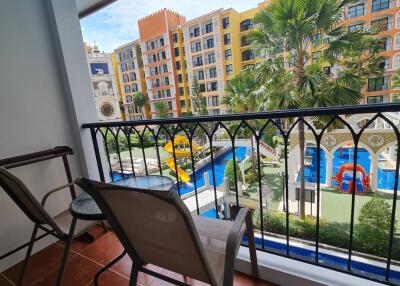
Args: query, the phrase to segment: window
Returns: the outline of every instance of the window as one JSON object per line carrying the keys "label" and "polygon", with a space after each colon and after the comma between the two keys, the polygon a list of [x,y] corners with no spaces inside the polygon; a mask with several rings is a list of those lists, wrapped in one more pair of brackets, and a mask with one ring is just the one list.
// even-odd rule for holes
{"label": "window", "polygon": [[131,104],[129,107],[128,105],[128,113],[134,113],[134,108]]}
{"label": "window", "polygon": [[205,86],[205,84],[200,84],[200,92],[205,92],[206,91]]}
{"label": "window", "polygon": [[387,31],[389,27],[388,22],[388,18],[383,18],[381,19],[375,20],[371,22],[371,26],[372,28],[377,30],[378,32]]}
{"label": "window", "polygon": [[313,46],[318,46],[320,43],[320,34],[314,34],[313,37],[312,42]]}
{"label": "window", "polygon": [[216,82],[211,82],[209,86],[209,91],[217,91],[218,87],[218,83]]}
{"label": "window", "polygon": [[218,76],[217,75],[216,68],[210,68],[209,72],[209,76],[210,78],[214,78]]}
{"label": "window", "polygon": [[290,67],[294,67],[296,64],[295,59],[295,55],[290,55],[288,59],[289,68]]}
{"label": "window", "polygon": [[177,48],[174,48],[174,53],[175,57],[178,57],[179,55],[179,47],[175,47]]}
{"label": "window", "polygon": [[167,102],[169,110],[172,110],[173,106],[171,101],[169,101]]}
{"label": "window", "polygon": [[214,109],[213,111],[212,109],[212,114],[215,115],[219,115],[220,113],[220,109]]}
{"label": "window", "polygon": [[193,65],[194,67],[198,66],[202,66],[203,64],[202,56],[198,56],[196,57],[195,57],[193,61]]}
{"label": "window", "polygon": [[200,36],[200,30],[198,26],[197,28],[194,28],[193,30],[193,34],[192,32],[193,37],[197,37]]}
{"label": "window", "polygon": [[194,48],[195,49],[191,52],[197,52],[201,51],[201,42],[196,42]]}
{"label": "window", "polygon": [[209,23],[205,25],[205,31],[206,33],[210,33],[214,30],[213,29],[212,23]]}
{"label": "window", "polygon": [[161,54],[162,59],[165,60],[166,58],[166,52],[164,51],[162,51]]}
{"label": "window", "polygon": [[372,10],[371,8],[372,13],[375,12],[380,11],[386,9],[388,9],[390,6],[390,0],[373,0],[372,3]]}
{"label": "window", "polygon": [[173,37],[173,43],[177,43],[178,41],[178,34],[176,33],[174,33],[172,39]]}
{"label": "window", "polygon": [[131,85],[131,88],[132,92],[137,92],[138,90],[138,85],[135,83]]}
{"label": "window", "polygon": [[230,20],[229,17],[226,17],[222,19],[222,21],[223,29],[227,29],[228,28],[230,24]]}
{"label": "window", "polygon": [[396,49],[400,49],[400,33],[396,33],[394,39],[394,48],[392,49],[398,50]]}
{"label": "window", "polygon": [[204,72],[205,71],[202,70],[198,71],[197,75],[197,79],[200,80],[204,80]]}
{"label": "window", "polygon": [[382,49],[385,51],[389,50],[390,49],[389,45],[390,47],[390,38],[384,38],[380,39],[382,45]]}
{"label": "window", "polygon": [[400,66],[400,53],[396,53],[393,57],[393,68],[399,68]]}
{"label": "window", "polygon": [[136,73],[135,72],[131,72],[129,75],[131,81],[133,81],[137,80]]}
{"label": "window", "polygon": [[208,54],[207,58],[208,56],[208,64],[214,63],[215,61],[215,53],[210,53],[212,54]]}
{"label": "window", "polygon": [[225,49],[225,58],[226,60],[230,60],[232,57],[232,50],[231,49],[227,49],[226,51]]}
{"label": "window", "polygon": [[127,65],[126,64],[122,64],[120,65],[121,69],[121,72],[123,72],[127,71]]}
{"label": "window", "polygon": [[354,24],[356,25],[352,25],[348,26],[348,32],[352,32],[356,30],[363,30],[364,25],[362,24]]}
{"label": "window", "polygon": [[164,46],[164,39],[162,38],[159,39],[160,46]]}
{"label": "window", "polygon": [[362,3],[357,5],[351,6],[348,9],[348,17],[351,18],[357,17],[359,16],[363,16],[364,14],[364,3]]}
{"label": "window", "polygon": [[123,77],[123,82],[125,83],[129,81],[129,76],[126,74],[124,74]]}
{"label": "window", "polygon": [[186,101],[185,100],[181,100],[180,103],[181,108],[182,107],[186,107]]}
{"label": "window", "polygon": [[171,92],[168,88],[166,91],[166,95],[167,97],[171,97]]}
{"label": "window", "polygon": [[400,95],[399,94],[396,94],[392,95],[392,102],[400,102]]}
{"label": "window", "polygon": [[323,69],[324,73],[328,76],[332,75],[332,67],[330,66],[326,66],[328,67],[323,67]]}
{"label": "window", "polygon": [[241,39],[241,45],[242,47],[250,45],[250,42],[248,41],[246,36],[242,36]]}
{"label": "window", "polygon": [[176,61],[176,69],[179,70],[181,69],[181,62],[180,61]]}
{"label": "window", "polygon": [[212,106],[218,106],[219,104],[219,96],[213,96],[211,97],[212,101]]}
{"label": "window", "polygon": [[312,53],[312,58],[313,62],[314,62],[318,61],[321,55],[321,52],[319,51],[315,52]]}
{"label": "window", "polygon": [[247,50],[243,52],[242,55],[242,61],[246,61],[253,60],[254,58],[254,54],[252,50]]}
{"label": "window", "polygon": [[164,83],[165,85],[169,85],[169,77],[165,77],[164,79]]}
{"label": "window", "polygon": [[165,63],[163,66],[163,73],[167,73],[168,71],[167,65]]}
{"label": "window", "polygon": [[368,96],[367,98],[367,102],[368,104],[372,104],[383,103],[384,101],[384,96],[382,95],[378,95],[374,96]]}
{"label": "window", "polygon": [[251,19],[247,19],[243,21],[240,24],[240,30],[241,32],[246,31],[252,28],[253,26],[252,20]]}
{"label": "window", "polygon": [[374,91],[379,91],[384,90],[384,77],[378,77],[376,78],[369,78],[368,81],[368,90],[369,92]]}
{"label": "window", "polygon": [[126,103],[132,103],[132,96],[126,96]]}
{"label": "window", "polygon": [[130,93],[131,91],[131,87],[129,85],[125,85],[124,87],[125,93]]}
{"label": "window", "polygon": [[232,64],[228,64],[230,65],[226,65],[226,73],[227,75],[231,75],[233,72],[233,68]]}
{"label": "window", "polygon": [[178,82],[181,83],[183,82],[183,78],[182,74],[178,74]]}
{"label": "window", "polygon": [[184,88],[183,87],[179,87],[178,92],[179,90],[179,96],[184,96]]}
{"label": "window", "polygon": [[231,37],[230,33],[226,33],[228,34],[224,34],[224,43],[225,45],[229,45],[231,42]]}
{"label": "window", "polygon": [[213,48],[214,46],[214,39],[212,38],[208,39],[207,40],[207,49]]}

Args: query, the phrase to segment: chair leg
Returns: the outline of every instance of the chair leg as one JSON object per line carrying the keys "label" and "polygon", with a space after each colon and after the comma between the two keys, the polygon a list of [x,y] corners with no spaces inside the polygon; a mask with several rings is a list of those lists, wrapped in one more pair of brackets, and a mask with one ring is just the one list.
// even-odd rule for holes
{"label": "chair leg", "polygon": [[57,276],[56,284],[54,285],[59,286],[61,285],[61,284],[64,272],[68,257],[70,248],[72,243],[74,233],[77,220],[77,219],[73,217],[71,224],[70,229],[67,240],[65,244],[65,247],[63,255],[61,262],[60,269]]}
{"label": "chair leg", "polygon": [[251,212],[249,212],[246,217],[246,230],[248,238],[248,244],[250,255],[252,272],[254,278],[259,278],[258,266],[257,259],[255,243],[253,225],[251,214]]}
{"label": "chair leg", "polygon": [[38,229],[38,225],[36,224],[33,229],[31,236],[31,237],[26,254],[22,267],[18,281],[16,285],[18,286],[22,285],[22,281],[27,267],[29,258],[32,252]]}
{"label": "chair leg", "polygon": [[99,276],[113,265],[121,259],[127,254],[126,250],[124,250],[119,256],[115,258],[100,270],[96,273],[94,280],[94,286],[98,286],[98,280]]}
{"label": "chair leg", "polygon": [[139,269],[134,261],[133,260],[131,274],[129,285],[130,286],[136,286],[137,284],[138,275]]}

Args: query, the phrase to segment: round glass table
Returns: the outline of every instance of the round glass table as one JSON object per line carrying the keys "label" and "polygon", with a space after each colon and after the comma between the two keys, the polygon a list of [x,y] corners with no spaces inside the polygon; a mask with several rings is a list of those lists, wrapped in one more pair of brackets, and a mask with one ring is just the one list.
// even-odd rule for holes
{"label": "round glass table", "polygon": [[[167,191],[172,190],[175,184],[173,180],[167,177],[156,175],[152,176],[138,176],[117,181],[111,183],[111,184],[125,187],[129,187],[141,189],[157,190],[162,191]],[[71,202],[70,207],[70,211],[73,216],[78,219],[85,220],[104,220],[104,216],[94,200],[89,194],[84,192],[79,195]]]}

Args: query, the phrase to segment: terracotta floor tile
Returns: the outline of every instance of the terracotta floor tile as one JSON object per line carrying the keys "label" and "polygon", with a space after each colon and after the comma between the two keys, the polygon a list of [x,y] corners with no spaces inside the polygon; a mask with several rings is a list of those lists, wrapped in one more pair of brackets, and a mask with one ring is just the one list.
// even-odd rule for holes
{"label": "terracotta floor tile", "polygon": [[129,255],[126,254],[122,259],[110,268],[117,272],[124,275],[125,276],[129,277],[131,272],[132,265],[132,261],[129,256]]}
{"label": "terracotta floor tile", "polygon": [[[64,248],[56,243],[55,243],[31,256],[24,277],[23,285],[27,285],[28,282],[34,281],[45,275],[58,268],[61,262],[61,258],[64,250]],[[15,283],[20,275],[20,271],[22,266],[22,261],[3,272],[6,277]],[[70,255],[74,255],[72,252]]]}
{"label": "terracotta floor tile", "polygon": [[[129,284],[129,280],[128,278],[121,275],[112,271],[109,270],[101,274],[98,281],[98,286],[128,286]],[[93,282],[88,285],[90,286],[94,286],[94,284]]]}
{"label": "terracotta floor tile", "polygon": [[[85,286],[93,280],[96,273],[102,266],[80,255],[76,255],[69,259],[64,273],[62,285],[67,286]],[[57,277],[58,269],[57,269],[33,283],[32,286],[45,286],[54,285]]]}
{"label": "terracotta floor tile", "polygon": [[118,239],[112,231],[109,231],[97,239],[89,246],[85,250],[81,252],[81,254],[101,264],[106,264],[116,257],[122,253],[123,249],[121,244]]}
{"label": "terracotta floor tile", "polygon": [[234,280],[234,286],[277,286],[277,285],[261,280],[256,280],[250,276],[247,275],[242,273],[236,272],[235,271]]}
{"label": "terracotta floor tile", "polygon": [[0,274],[0,286],[13,286],[13,284],[12,284],[5,278],[4,278],[2,274]]}

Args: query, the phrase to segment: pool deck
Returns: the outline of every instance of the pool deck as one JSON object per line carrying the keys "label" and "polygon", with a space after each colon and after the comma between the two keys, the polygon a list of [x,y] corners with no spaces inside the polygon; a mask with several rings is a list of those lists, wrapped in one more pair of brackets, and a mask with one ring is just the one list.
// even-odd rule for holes
{"label": "pool deck", "polygon": [[[199,208],[200,212],[208,210],[211,208],[215,207],[215,201],[214,190],[212,189],[208,189],[198,193],[197,197],[198,199]],[[197,209],[196,198],[194,191],[193,194],[187,198],[183,200],[185,204],[188,208],[191,213],[195,213]],[[218,191],[216,192],[218,204],[220,204],[224,199],[224,192]]]}

